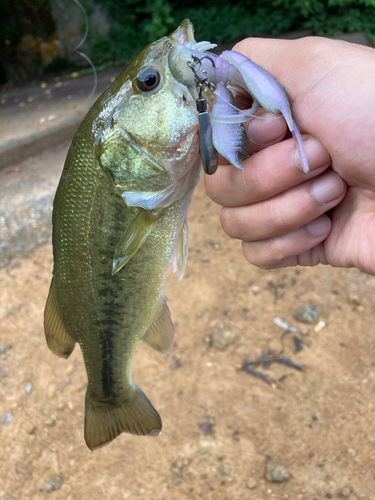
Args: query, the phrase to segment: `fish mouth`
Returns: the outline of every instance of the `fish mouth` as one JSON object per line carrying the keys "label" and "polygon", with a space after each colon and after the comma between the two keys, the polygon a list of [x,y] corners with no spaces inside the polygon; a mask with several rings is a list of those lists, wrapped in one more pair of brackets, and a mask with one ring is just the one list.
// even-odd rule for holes
{"label": "fish mouth", "polygon": [[184,19],[179,27],[172,33],[171,37],[173,41],[177,44],[179,44],[183,45],[187,42],[195,42],[193,25],[189,19]]}
{"label": "fish mouth", "polygon": [[176,82],[178,86],[178,88],[181,93],[181,101],[179,107],[180,108],[187,106],[194,106],[195,108],[195,103],[187,87],[184,85],[180,83]]}

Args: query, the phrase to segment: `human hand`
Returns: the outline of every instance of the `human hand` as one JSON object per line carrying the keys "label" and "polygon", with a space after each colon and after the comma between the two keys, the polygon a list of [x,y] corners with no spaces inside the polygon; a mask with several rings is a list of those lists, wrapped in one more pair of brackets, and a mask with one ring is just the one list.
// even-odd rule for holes
{"label": "human hand", "polygon": [[[262,269],[296,265],[315,265],[320,263],[343,267],[354,267],[375,275],[375,115],[373,111],[375,100],[375,51],[367,47],[316,37],[309,37],[298,40],[247,39],[233,47],[267,70],[286,88],[291,100],[292,113],[302,131],[310,172],[304,175],[293,138],[284,140],[286,129],[285,121],[263,112],[264,121],[255,119],[245,125],[251,144],[249,153],[257,153],[244,160],[245,173],[226,165],[220,165],[214,176],[205,176],[208,195],[223,207],[220,218],[223,229],[231,237],[241,239],[245,258]],[[330,209],[330,216],[325,214]]]}

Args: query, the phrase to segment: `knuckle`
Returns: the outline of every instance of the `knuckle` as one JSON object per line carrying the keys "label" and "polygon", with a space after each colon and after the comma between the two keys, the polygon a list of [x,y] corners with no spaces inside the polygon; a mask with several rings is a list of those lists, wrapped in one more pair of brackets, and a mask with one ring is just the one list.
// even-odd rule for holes
{"label": "knuckle", "polygon": [[261,223],[272,234],[278,233],[281,230],[288,224],[288,221],[284,219],[284,212],[279,205],[275,200],[269,198],[262,208],[264,208],[261,213],[262,219]]}
{"label": "knuckle", "polygon": [[242,250],[245,257],[248,262],[262,269],[270,269],[289,266],[298,264],[294,255],[290,255],[284,247],[278,243],[278,238],[269,238],[271,239],[255,242],[242,242]]}
{"label": "knuckle", "polygon": [[205,186],[208,197],[213,201],[220,204],[220,199],[218,186],[216,180],[215,178],[214,180],[214,176],[210,176],[206,175],[204,177],[205,182]]}
{"label": "knuckle", "polygon": [[229,237],[236,238],[236,225],[233,219],[232,209],[223,207],[220,212],[220,222],[223,230]]}

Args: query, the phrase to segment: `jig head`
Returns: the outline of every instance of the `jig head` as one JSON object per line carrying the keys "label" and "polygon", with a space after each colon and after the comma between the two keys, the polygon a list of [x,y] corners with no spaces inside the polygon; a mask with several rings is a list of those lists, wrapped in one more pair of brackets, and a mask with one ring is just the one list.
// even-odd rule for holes
{"label": "jig head", "polygon": [[192,59],[186,63],[193,71],[199,96],[196,101],[196,105],[198,113],[198,117],[200,134],[200,145],[203,168],[206,174],[211,175],[216,172],[218,165],[218,154],[213,143],[213,133],[210,115],[207,110],[207,104],[206,100],[202,95],[203,88],[204,86],[208,87],[211,91],[215,91],[215,85],[208,81],[206,72],[202,68],[202,59],[207,59],[211,61],[214,68],[215,66],[213,59],[206,55],[200,59],[192,54]]}

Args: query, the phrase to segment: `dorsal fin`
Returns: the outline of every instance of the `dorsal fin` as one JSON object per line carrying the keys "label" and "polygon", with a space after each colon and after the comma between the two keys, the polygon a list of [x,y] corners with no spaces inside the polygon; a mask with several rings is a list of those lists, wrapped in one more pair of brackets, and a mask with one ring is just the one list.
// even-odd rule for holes
{"label": "dorsal fin", "polygon": [[68,358],[74,349],[76,343],[68,332],[64,324],[59,311],[56,292],[56,286],[53,277],[51,284],[49,294],[48,296],[44,313],[44,326],[47,345],[51,351],[59,357]]}
{"label": "dorsal fin", "polygon": [[159,300],[153,319],[149,328],[142,338],[143,341],[159,352],[165,354],[169,353],[172,348],[174,339],[174,327],[169,309],[166,303],[167,299],[163,294]]}

